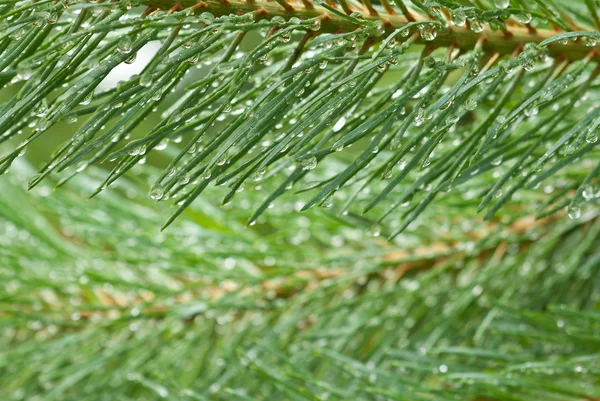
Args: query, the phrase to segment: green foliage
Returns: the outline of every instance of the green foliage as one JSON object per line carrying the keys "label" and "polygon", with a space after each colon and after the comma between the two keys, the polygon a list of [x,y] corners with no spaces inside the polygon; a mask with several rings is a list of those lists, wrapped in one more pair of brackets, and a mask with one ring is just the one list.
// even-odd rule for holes
{"label": "green foliage", "polygon": [[[162,0],[101,2],[38,0],[0,0],[0,172],[8,172],[0,180],[0,399],[29,400],[473,400],[600,400],[600,226],[598,222],[599,174],[598,1],[476,0],[325,2],[166,1]],[[139,72],[111,85],[114,75],[150,54]],[[156,200],[173,202],[173,211],[156,205]]]}
{"label": "green foliage", "polygon": [[[92,169],[53,194],[45,183],[27,194],[19,185],[30,170],[18,162],[13,184],[5,182],[0,200],[0,280],[3,289],[0,301],[0,393],[2,399],[29,400],[209,400],[304,400],[476,400],[582,400],[600,396],[600,320],[600,225],[595,217],[493,227],[483,222],[430,227],[403,237],[403,246],[393,246],[321,211],[309,219],[274,208],[270,224],[242,229],[240,209],[219,210],[210,199],[194,203],[170,230],[160,233],[155,229],[162,217],[147,200],[144,181],[120,180],[114,189],[84,204],[79,199],[102,180],[102,172]],[[250,205],[260,193],[243,192],[240,201]]]}
{"label": "green foliage", "polygon": [[[449,203],[454,193],[480,199],[478,208],[490,220],[512,198],[526,196],[542,200],[561,191],[593,194],[596,175],[586,176],[581,167],[597,161],[596,74],[592,60],[598,34],[581,28],[592,23],[584,4],[559,5],[532,1],[489,10],[455,2],[413,3],[431,18],[410,23],[397,16],[347,15],[326,3],[313,10],[293,11],[299,17],[286,18],[282,6],[266,3],[241,16],[230,12],[245,4],[203,4],[217,16],[194,8],[141,12],[130,3],[6,2],[0,15],[1,86],[10,94],[1,110],[0,138],[10,149],[0,160],[2,172],[37,139],[61,121],[73,124],[69,139],[58,147],[29,183],[32,188],[53,172],[61,175],[61,184],[94,163],[111,161],[111,172],[92,194],[98,193],[158,150],[171,147],[164,170],[155,180],[150,194],[154,200],[172,200],[178,207],[168,224],[213,184],[230,187],[222,202],[235,201],[236,192],[258,181],[265,187],[266,201],[255,203],[251,224],[272,204],[289,192],[302,192],[303,210],[314,206],[333,207],[338,214],[365,214],[376,224],[385,226],[392,237],[403,231],[433,202]],[[141,48],[157,41],[162,45],[142,71],[111,88],[100,85],[118,65],[133,62]],[[591,196],[561,197],[559,204],[543,205],[537,214],[560,209],[569,204],[575,216]],[[539,34],[531,39],[515,31],[511,24],[534,20]],[[543,29],[546,24],[570,31],[553,37]],[[462,51],[444,48],[453,37]],[[488,61],[495,50],[502,57],[495,65]],[[445,7],[455,25],[449,25],[439,5]],[[508,47],[504,35],[513,35],[514,47]],[[522,215],[537,213],[524,205]],[[573,62],[565,66],[561,54]],[[517,51],[513,58],[501,55]],[[408,201],[408,210],[398,209]],[[391,26],[382,23],[389,17]]]}

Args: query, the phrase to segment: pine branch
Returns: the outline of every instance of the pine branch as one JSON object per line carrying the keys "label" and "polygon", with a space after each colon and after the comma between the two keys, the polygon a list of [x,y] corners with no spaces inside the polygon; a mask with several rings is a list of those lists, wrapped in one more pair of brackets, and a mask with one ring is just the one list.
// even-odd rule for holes
{"label": "pine branch", "polygon": [[[0,171],[7,171],[14,160],[62,122],[73,123],[72,135],[29,182],[31,189],[52,174],[60,174],[59,186],[96,162],[114,163],[106,179],[90,195],[96,196],[148,157],[169,146],[164,169],[151,187],[150,196],[157,201],[173,200],[178,207],[163,227],[169,224],[213,184],[229,186],[222,203],[232,202],[239,191],[255,182],[268,193],[247,220],[252,225],[274,204],[294,189],[305,203],[295,208],[304,211],[315,206],[332,207],[336,196],[343,197],[335,212],[347,219],[361,219],[393,238],[426,217],[428,209],[457,195],[482,192],[463,200],[473,212],[483,212],[490,221],[509,203],[522,214],[548,214],[567,206],[574,218],[595,201],[596,167],[591,175],[571,174],[569,168],[595,162],[598,121],[593,111],[582,116],[581,109],[594,104],[597,88],[597,32],[579,29],[593,24],[593,16],[585,16],[589,5],[560,6],[556,4],[488,9],[443,2],[412,2],[417,12],[400,1],[396,14],[392,5],[330,3],[235,2],[153,3],[141,14],[131,10],[131,3],[71,4],[67,10],[50,3],[10,3],[0,16],[6,28],[0,42],[1,86],[8,97],[0,115],[0,140],[10,150],[0,158]],[[137,53],[156,40],[162,45],[144,69],[117,87],[97,89],[118,66],[134,62]],[[531,211],[531,204],[513,199],[545,180],[559,194],[574,197],[544,204],[545,194],[538,190],[535,199],[543,203],[543,210]],[[18,135],[31,127],[32,133],[21,142]],[[197,64],[208,66],[200,73],[191,72]],[[153,113],[160,108],[162,115],[155,120]],[[72,20],[67,14],[82,10]],[[47,19],[37,19],[41,11]]]}
{"label": "pine branch", "polygon": [[[127,399],[318,399],[341,400],[372,397],[462,400],[566,399],[593,400],[599,396],[598,318],[600,225],[597,216],[575,220],[554,218],[538,224],[519,220],[508,226],[481,223],[466,231],[466,223],[446,226],[442,223],[407,236],[400,247],[357,233],[357,229],[314,210],[308,212],[312,224],[309,237],[303,218],[292,220],[284,210],[274,210],[270,228],[261,226],[240,230],[241,209],[219,210],[211,199],[191,205],[187,219],[175,222],[174,229],[158,235],[155,228],[162,217],[145,197],[145,175],[124,179],[102,198],[81,203],[80,198],[102,179],[102,172],[92,168],[50,196],[47,182],[27,193],[18,185],[31,170],[19,161],[0,195],[0,275],[3,291],[0,301],[0,393],[4,398],[45,400],[114,398]],[[452,252],[436,244],[430,233],[446,230]],[[238,196],[251,203],[258,194],[246,191]]]}
{"label": "pine branch", "polygon": [[[362,13],[358,11],[351,11],[350,15],[346,15],[335,8],[318,5],[306,6],[294,6],[282,0],[282,4],[275,2],[235,0],[220,1],[216,0],[198,1],[192,0],[185,0],[174,3],[168,0],[149,0],[144,4],[166,10],[170,9],[175,4],[180,4],[184,9],[189,8],[195,12],[208,12],[216,16],[225,16],[232,13],[239,14],[253,13],[256,20],[269,20],[280,17],[287,21],[293,18],[297,18],[305,20],[314,19],[312,29],[319,33],[347,33],[374,25],[378,31],[379,40],[383,40],[388,35],[414,21],[429,22],[428,17],[412,13],[413,19],[409,20],[406,16],[386,13]],[[441,24],[433,25],[429,32],[420,35],[416,42],[422,44],[431,42],[437,47],[453,46],[465,50],[473,50],[477,42],[483,38],[485,43],[482,49],[504,55],[509,55],[529,43],[540,44],[552,39],[552,43],[547,49],[550,56],[564,58],[571,61],[581,60],[592,53],[595,60],[599,57],[596,53],[600,46],[587,44],[582,40],[562,42],[562,37],[575,38],[600,38],[600,34],[592,31],[573,32],[568,35],[558,36],[556,31],[513,25],[501,30],[493,30],[488,26],[481,26],[481,30],[470,27],[464,22],[461,26],[453,25],[445,27]],[[484,19],[497,15],[504,19],[513,14],[519,15],[527,14],[518,9],[507,9],[484,14]],[[417,23],[412,25],[425,29],[427,25]],[[530,16],[520,18],[527,20]]]}

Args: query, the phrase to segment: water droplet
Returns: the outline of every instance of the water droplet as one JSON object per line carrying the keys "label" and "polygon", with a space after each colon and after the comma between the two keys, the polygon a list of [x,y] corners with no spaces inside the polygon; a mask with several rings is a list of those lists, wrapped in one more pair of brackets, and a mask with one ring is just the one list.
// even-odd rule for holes
{"label": "water droplet", "polygon": [[524,24],[530,23],[532,19],[532,15],[529,13],[519,13],[517,16],[518,21]]}
{"label": "water droplet", "polygon": [[288,43],[291,39],[291,33],[289,32],[283,32],[278,38],[279,41],[283,43]]}
{"label": "water droplet", "polygon": [[586,142],[592,144],[597,142],[598,140],[598,135],[597,131],[594,127],[590,127],[592,128],[589,128],[587,133],[585,137]]}
{"label": "water droplet", "polygon": [[335,124],[332,128],[333,131],[336,132],[340,131],[345,126],[346,122],[347,121],[345,117],[342,116]]}
{"label": "water droplet", "polygon": [[567,209],[568,217],[571,219],[578,219],[581,215],[581,210],[579,206],[570,204]]}
{"label": "water droplet", "polygon": [[383,36],[385,33],[386,32],[385,25],[383,22],[384,21],[379,21],[375,28],[374,35],[377,37]]}
{"label": "water droplet", "polygon": [[146,151],[146,146],[144,145],[137,147],[130,150],[128,153],[132,156],[144,155]]}
{"label": "water droplet", "polygon": [[219,72],[226,73],[232,72],[234,70],[234,66],[230,63],[220,63],[217,68]]}
{"label": "water droplet", "polygon": [[39,131],[44,131],[48,128],[50,124],[49,120],[45,118],[41,118],[37,123],[36,126],[36,130]]}
{"label": "water droplet", "polygon": [[504,9],[508,8],[510,4],[509,0],[494,0],[494,4],[496,8]]}
{"label": "water droplet", "polygon": [[154,200],[161,200],[164,196],[164,190],[162,187],[156,186],[157,187],[153,187],[150,192],[150,197]]}
{"label": "water droplet", "polygon": [[499,66],[505,74],[511,74],[513,71],[513,67],[510,62],[506,61],[507,60],[503,60],[498,64]]}
{"label": "water droplet", "polygon": [[131,37],[126,35],[122,37],[119,41],[117,45],[117,49],[120,53],[125,54],[130,52],[132,48],[132,42]]}
{"label": "water droplet", "polygon": [[595,47],[597,44],[597,39],[593,37],[586,37],[584,42],[587,47]]}
{"label": "water droplet", "polygon": [[451,125],[452,125],[459,121],[460,117],[458,114],[450,114],[446,119],[446,124]]}
{"label": "water droplet", "polygon": [[310,30],[315,31],[319,31],[321,27],[321,20],[320,18],[316,18],[309,27]]}
{"label": "water droplet", "polygon": [[320,206],[324,208],[331,208],[333,205],[333,197],[332,195],[328,195],[321,203]]}
{"label": "water droplet", "polygon": [[196,54],[186,60],[187,63],[191,65],[194,65],[198,63],[198,54]]}
{"label": "water droplet", "polygon": [[540,98],[540,101],[543,102],[547,102],[551,100],[552,100],[553,96],[554,96],[551,90],[545,90]]}
{"label": "water droplet", "polygon": [[185,185],[189,183],[190,181],[190,176],[186,174],[179,178],[178,183],[181,185]]}
{"label": "water droplet", "polygon": [[49,24],[53,25],[54,23],[55,25],[58,20],[58,14],[55,12],[50,12],[47,17],[46,20]]}
{"label": "water droplet", "polygon": [[451,97],[447,102],[440,106],[440,110],[445,110],[452,106],[454,102],[454,97]]}
{"label": "water droplet", "polygon": [[476,19],[475,19],[470,22],[471,30],[476,33],[479,33],[483,31],[484,30],[484,26],[482,22]]}
{"label": "water droplet", "polygon": [[73,124],[78,121],[78,117],[76,113],[70,113],[65,116],[64,119],[67,123],[68,124]]}
{"label": "water droplet", "polygon": [[132,64],[136,61],[137,53],[133,53],[123,62],[127,64]]}
{"label": "water droplet", "polygon": [[263,178],[266,172],[266,170],[267,169],[263,168],[259,170],[254,174],[254,181],[261,181]]}
{"label": "water droplet", "polygon": [[468,111],[472,111],[476,109],[478,104],[476,100],[472,98],[468,98],[463,105],[463,108]]}
{"label": "water droplet", "polygon": [[431,41],[435,39],[437,35],[437,31],[433,25],[424,25],[426,26],[421,26],[420,30],[420,34],[422,38],[426,41]]}
{"label": "water droplet", "polygon": [[414,121],[415,125],[418,126],[422,125],[425,120],[425,111],[423,108],[419,108],[415,116]]}
{"label": "water droplet", "polygon": [[93,91],[89,91],[91,92],[85,96],[80,102],[81,105],[86,105],[90,104],[93,98]]}
{"label": "water droplet", "polygon": [[527,60],[522,64],[524,69],[529,72],[534,70],[535,66],[533,62],[531,60]]}
{"label": "water droplet", "polygon": [[451,18],[451,22],[456,26],[460,27],[465,25],[466,21],[466,17],[465,13],[459,10],[452,12]]}
{"label": "water droplet", "polygon": [[313,155],[308,155],[303,157],[300,161],[301,167],[302,165],[303,170],[312,170],[316,167],[318,162],[316,157]]}
{"label": "water droplet", "polygon": [[260,64],[264,64],[266,63],[268,59],[267,55],[262,55],[264,56],[261,56],[257,58],[257,62],[262,63]]}
{"label": "water droplet", "polygon": [[537,106],[533,105],[524,110],[524,112],[525,116],[529,117],[533,117],[537,115],[539,112],[539,110]]}
{"label": "water droplet", "polygon": [[42,100],[38,107],[36,109],[35,107],[34,114],[38,117],[44,117],[46,114],[48,110],[48,105],[46,99],[42,99]]}
{"label": "water droplet", "polygon": [[491,161],[490,164],[494,166],[499,166],[502,162],[503,158],[501,156]]}
{"label": "water droplet", "polygon": [[591,185],[587,184],[582,190],[582,195],[584,198],[585,199],[589,201],[590,200],[594,197],[594,189]]}
{"label": "water droplet", "polygon": [[139,79],[139,84],[143,87],[148,87],[152,85],[152,77],[150,73],[145,73],[141,75]]}

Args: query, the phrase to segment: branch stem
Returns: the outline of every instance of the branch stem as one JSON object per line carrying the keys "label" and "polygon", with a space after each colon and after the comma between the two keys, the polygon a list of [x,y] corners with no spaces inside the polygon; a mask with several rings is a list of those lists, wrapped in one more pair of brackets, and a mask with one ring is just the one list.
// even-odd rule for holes
{"label": "branch stem", "polygon": [[[254,12],[257,20],[271,19],[276,16],[281,16],[287,20],[293,17],[304,19],[317,18],[321,19],[320,33],[349,32],[361,28],[356,23],[332,12],[323,7],[316,5],[312,8],[300,7],[289,7],[285,10],[278,2],[231,0],[182,0],[178,2],[185,8],[192,7],[199,12],[209,12],[216,16]],[[527,43],[539,43],[555,35],[555,31],[544,29],[532,30],[522,26],[507,26],[505,31],[494,31],[487,27],[481,32],[474,32],[468,28],[468,24],[463,27],[452,26],[448,29],[438,33],[433,42],[438,47],[447,47],[453,44],[458,48],[471,51],[482,36],[486,38],[483,50],[497,53],[501,55],[511,55],[516,48],[521,48]],[[557,42],[548,45],[548,54],[553,57],[561,56],[570,61],[583,60],[593,49],[600,50],[600,44],[592,47],[587,46],[582,39],[562,44]],[[405,15],[384,13],[376,15],[364,14],[364,19],[368,21],[383,22],[386,29],[386,35],[410,22]],[[164,9],[170,9],[173,4],[173,0],[145,0],[146,5],[158,7]],[[417,43],[424,43],[424,39],[418,38]],[[598,56],[593,57],[598,60]]]}

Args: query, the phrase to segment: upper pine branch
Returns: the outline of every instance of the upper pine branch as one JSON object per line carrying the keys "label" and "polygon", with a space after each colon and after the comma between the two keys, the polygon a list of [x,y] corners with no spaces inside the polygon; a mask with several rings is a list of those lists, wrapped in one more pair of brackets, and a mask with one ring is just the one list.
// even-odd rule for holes
{"label": "upper pine branch", "polygon": [[[317,205],[334,210],[343,219],[359,221],[391,237],[435,214],[435,204],[481,212],[491,220],[501,208],[508,214],[545,216],[567,207],[569,215],[577,217],[597,198],[597,67],[597,11],[591,2],[559,5],[552,2],[469,1],[387,2],[279,2],[209,1],[173,3],[152,0],[141,14],[130,2],[92,3],[7,2],[0,11],[0,108],[0,140],[7,149],[0,159],[0,171],[7,171],[13,161],[51,132],[63,130],[61,122],[71,123],[70,134],[30,182],[30,189],[55,172],[60,176],[59,186],[94,163],[105,162],[112,170],[91,196],[98,194],[123,175],[156,154],[165,170],[153,181],[150,196],[157,200],[173,199],[178,208],[167,225],[209,187],[226,185],[222,203],[229,203],[247,185],[266,194],[247,222],[253,224],[276,202],[287,202],[293,189],[304,202],[285,206],[303,211]],[[107,83],[120,66],[136,63],[136,55],[159,43],[137,74],[129,74],[117,85]]]}
{"label": "upper pine branch", "polygon": [[[516,53],[528,43],[540,44],[552,38],[553,43],[546,46],[548,54],[555,57],[563,57],[571,61],[583,59],[593,51],[599,49],[595,38],[600,37],[598,33],[576,25],[569,27],[569,31],[576,29],[580,31],[570,36],[573,40],[561,41],[557,25],[552,24],[556,30],[534,28],[530,23],[533,17],[526,9],[508,8],[493,11],[479,12],[473,9],[458,8],[452,11],[438,7],[428,8],[433,14],[422,14],[406,8],[405,15],[400,14],[386,2],[382,2],[384,10],[378,11],[367,3],[350,6],[344,1],[339,4],[333,2],[314,4],[308,0],[301,4],[291,4],[284,0],[277,1],[211,0],[204,1],[186,0],[175,2],[168,0],[144,0],[148,6],[168,10],[190,9],[196,12],[208,12],[216,16],[253,13],[256,20],[268,20],[280,17],[287,21],[293,18],[314,19],[312,30],[318,33],[345,33],[370,28],[374,37],[381,40],[411,22],[423,22],[412,25],[414,31],[422,31],[416,43],[432,43],[439,47],[455,46],[466,51],[474,49],[476,43],[481,40],[485,40],[484,50],[494,51],[500,55],[508,55]],[[487,21],[495,22],[495,29],[491,28]],[[515,18],[508,24],[502,24],[511,17]],[[426,23],[432,21],[437,21],[432,26]],[[473,18],[467,20],[467,14]],[[398,42],[404,37],[397,37]]]}

